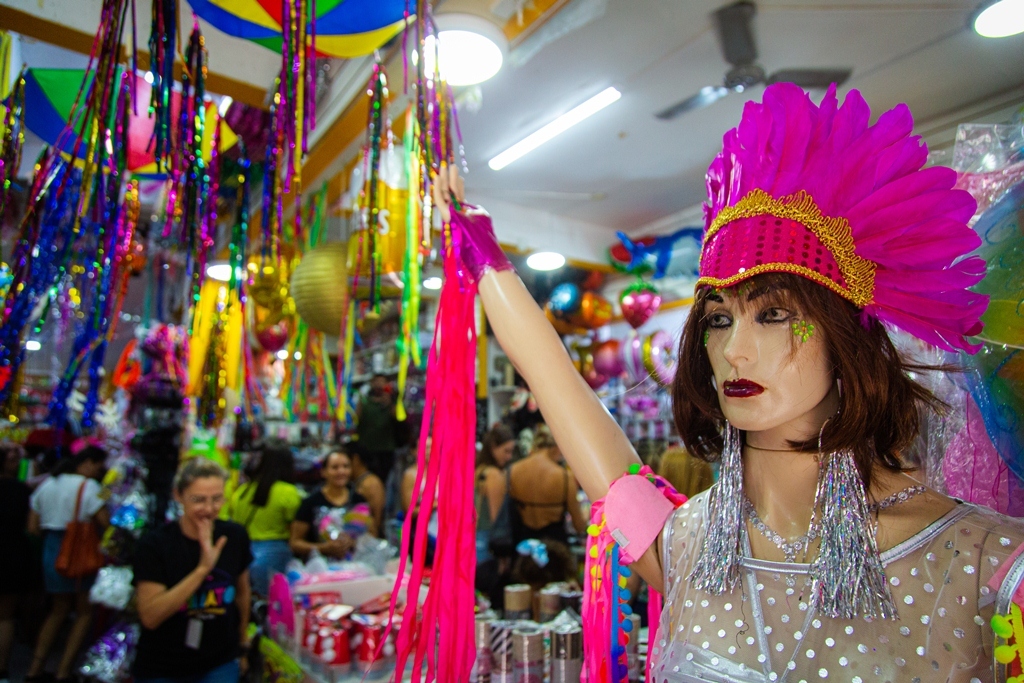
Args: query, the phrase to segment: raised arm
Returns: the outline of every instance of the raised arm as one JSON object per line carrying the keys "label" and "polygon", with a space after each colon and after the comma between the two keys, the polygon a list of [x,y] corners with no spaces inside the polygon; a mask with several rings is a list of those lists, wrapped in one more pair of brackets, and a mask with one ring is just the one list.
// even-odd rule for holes
{"label": "raised arm", "polygon": [[[630,465],[641,462],[630,442],[593,391],[575,368],[561,340],[500,249],[487,215],[479,210],[467,209],[458,218],[466,228],[468,242],[459,250],[464,263],[478,281],[478,290],[490,324],[500,345],[529,386],[548,425],[570,467],[591,500],[604,497],[611,483],[627,472]],[[655,543],[634,566],[643,578],[659,590],[663,582]],[[444,219],[450,217],[448,183],[439,175],[434,200]],[[459,180],[455,177],[452,183],[460,196]]]}

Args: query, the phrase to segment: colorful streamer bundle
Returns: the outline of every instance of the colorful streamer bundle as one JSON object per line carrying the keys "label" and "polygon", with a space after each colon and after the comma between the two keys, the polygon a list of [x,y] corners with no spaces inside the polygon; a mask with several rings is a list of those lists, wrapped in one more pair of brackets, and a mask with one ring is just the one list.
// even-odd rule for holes
{"label": "colorful streamer bundle", "polygon": [[282,70],[280,78],[276,113],[280,117],[279,128],[283,131],[287,147],[287,163],[284,188],[285,192],[291,191],[292,182],[296,184],[296,195],[301,191],[301,175],[302,155],[307,152],[309,133],[315,126],[316,78],[316,29],[315,0],[283,0],[282,13]]}
{"label": "colorful streamer bundle", "polygon": [[[628,619],[631,609],[628,603],[630,596],[625,583],[632,571],[620,563],[619,547],[606,525],[604,517],[604,499],[594,502],[591,511],[591,523],[588,528],[583,610],[584,629],[587,635],[585,642],[585,667],[590,680],[626,683],[628,672],[625,653],[628,642],[637,635],[630,632],[632,626]],[[629,474],[644,476],[662,491],[676,508],[686,502],[686,497],[676,492],[666,480],[655,475],[649,466],[630,465]],[[656,642],[657,617],[650,624],[649,642]],[[653,603],[660,604],[660,595],[651,589]]]}
{"label": "colorful streamer bundle", "polygon": [[152,83],[149,112],[154,121],[152,144],[157,168],[161,172],[168,168],[172,151],[172,109],[171,105],[174,80],[173,70],[177,40],[178,6],[177,0],[152,0],[152,22],[149,42]]}
{"label": "colorful streamer bundle", "polygon": [[93,416],[97,407],[107,344],[114,334],[131,271],[132,244],[140,210],[138,181],[130,181],[124,200],[107,219],[112,229],[105,229],[102,224],[95,230],[95,240],[83,263],[71,269],[79,273],[74,289],[82,292],[92,282],[92,291],[81,301],[80,310],[88,312],[75,340],[71,359],[51,397],[48,420],[52,425],[63,426],[67,413],[67,402],[83,364],[89,358],[88,377],[89,383],[83,410],[82,426],[90,429],[93,425]]}
{"label": "colorful streamer bundle", "polygon": [[396,417],[402,422],[407,417],[404,399],[410,362],[419,368],[422,364],[419,342],[419,319],[421,299],[420,252],[421,244],[422,208],[423,204],[418,191],[421,186],[418,175],[420,155],[412,110],[406,111],[406,122],[403,143],[408,190],[406,221],[406,245],[403,263],[403,286],[400,316],[400,335],[397,341],[397,348],[399,355],[399,366],[397,384]]}
{"label": "colorful streamer bundle", "polygon": [[10,92],[0,105],[3,109],[2,121],[0,119],[0,226],[5,225],[9,208],[9,194],[20,165],[24,139],[25,89],[25,76],[23,71],[17,78]]}
{"label": "colorful streamer bundle", "polygon": [[[368,139],[364,157],[364,173],[365,183],[363,195],[366,203],[364,209],[365,222],[361,236],[365,235],[368,241],[370,260],[370,305],[374,314],[379,315],[382,260],[380,251],[377,247],[377,235],[380,228],[381,211],[379,194],[380,186],[380,167],[383,145],[388,144],[383,132],[387,126],[387,108],[388,94],[386,73],[379,59],[374,66],[368,89],[369,103]],[[359,268],[357,268],[355,276],[358,284]]]}
{"label": "colorful streamer bundle", "polygon": [[[68,123],[57,143],[41,156],[29,196],[28,204],[11,260],[12,277],[0,319],[0,402],[5,400],[11,377],[16,374],[23,358],[21,335],[46,309],[39,301],[51,297],[73,280],[71,257],[104,248],[104,258],[92,260],[93,277],[106,277],[112,236],[104,231],[116,215],[120,201],[126,152],[126,123],[133,93],[131,84],[118,67],[121,40],[130,0],[104,0],[98,29],[84,78],[77,94]],[[84,330],[79,337],[73,358],[89,347]],[[79,172],[61,152],[70,148],[70,157],[82,163]],[[72,138],[75,142],[68,148],[65,143]]]}
{"label": "colorful streamer bundle", "polygon": [[[473,502],[476,420],[476,361],[475,284],[461,268],[457,257],[464,227],[454,215],[443,251],[445,278],[427,367],[426,400],[419,443],[417,476],[410,510],[430,511],[436,504],[439,528],[430,587],[421,615],[417,609],[428,540],[429,514],[407,515],[403,529],[403,538],[414,537],[410,569],[408,555],[401,556],[397,585],[404,586],[405,611],[397,642],[396,680],[402,678],[408,657],[413,656],[413,682],[419,683],[424,661],[427,667],[425,682],[457,683],[468,680],[475,655],[473,632],[475,553],[475,511]],[[392,593],[391,612],[393,616],[402,590]],[[438,642],[439,634],[445,639],[443,644]]]}

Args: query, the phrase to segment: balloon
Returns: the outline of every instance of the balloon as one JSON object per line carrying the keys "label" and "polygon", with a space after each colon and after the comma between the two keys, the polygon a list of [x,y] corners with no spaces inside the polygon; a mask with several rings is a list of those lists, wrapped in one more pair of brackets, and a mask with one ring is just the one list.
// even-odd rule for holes
{"label": "balloon", "polygon": [[676,371],[676,359],[673,348],[673,342],[671,336],[663,331],[659,330],[646,338],[643,344],[643,365],[647,372],[664,388],[672,384]]}
{"label": "balloon", "polygon": [[612,339],[597,344],[593,353],[594,359],[594,367],[596,371],[609,377],[613,377],[621,375],[625,371],[625,367],[620,356],[620,341]]}
{"label": "balloon", "polygon": [[576,343],[572,344],[572,349],[576,354],[579,360],[574,363],[585,380],[590,387],[595,390],[607,383],[609,377],[595,369],[595,361],[593,353],[597,346],[593,341],[588,341],[584,343]]}
{"label": "balloon", "polygon": [[607,299],[593,292],[588,291],[583,294],[581,298],[579,317],[582,325],[589,329],[595,329],[601,327],[609,322],[613,314],[612,305]]}
{"label": "balloon", "polygon": [[636,332],[632,332],[625,342],[620,346],[620,354],[628,379],[631,384],[637,384],[644,381],[648,376],[646,370],[643,365],[643,341]]}
{"label": "balloon", "polygon": [[552,291],[549,301],[550,308],[556,317],[566,319],[580,310],[581,298],[579,287],[572,283],[566,283],[558,284]]}
{"label": "balloon", "polygon": [[290,335],[290,326],[287,320],[281,320],[276,323],[265,327],[257,331],[255,336],[262,348],[269,352],[273,353],[283,348],[288,342]]}
{"label": "balloon", "polygon": [[544,308],[545,314],[558,334],[564,336],[564,335],[579,334],[585,331],[568,321],[558,318],[551,308],[551,304],[549,301]]}
{"label": "balloon", "polygon": [[638,329],[654,315],[660,306],[662,299],[656,288],[643,282],[639,282],[628,287],[623,291],[620,300],[623,316],[634,329]]}

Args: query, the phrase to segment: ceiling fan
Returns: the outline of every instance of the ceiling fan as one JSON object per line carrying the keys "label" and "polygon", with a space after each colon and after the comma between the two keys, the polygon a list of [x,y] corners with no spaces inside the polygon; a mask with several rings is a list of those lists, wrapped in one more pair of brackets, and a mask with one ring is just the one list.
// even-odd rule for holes
{"label": "ceiling fan", "polygon": [[757,54],[752,27],[752,20],[756,13],[756,5],[748,0],[741,0],[713,11],[712,16],[725,60],[732,67],[727,71],[722,86],[705,86],[697,93],[657,113],[656,117],[663,120],[671,120],[687,112],[708,106],[731,92],[740,92],[755,85],[782,82],[794,83],[806,89],[824,89],[833,83],[840,85],[851,76],[851,69],[837,68],[805,68],[783,69],[768,75],[757,62]]}

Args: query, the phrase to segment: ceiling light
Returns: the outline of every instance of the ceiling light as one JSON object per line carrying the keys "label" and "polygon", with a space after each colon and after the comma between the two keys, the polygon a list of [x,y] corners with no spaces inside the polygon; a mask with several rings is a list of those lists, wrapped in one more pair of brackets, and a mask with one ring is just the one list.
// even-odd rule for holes
{"label": "ceiling light", "polygon": [[225,262],[214,262],[207,265],[206,270],[207,277],[220,282],[228,282],[231,278],[231,265]]}
{"label": "ceiling light", "polygon": [[37,351],[41,349],[41,344],[39,341],[30,339],[25,342],[25,349],[28,351]]}
{"label": "ceiling light", "polygon": [[152,71],[146,71],[143,76],[146,83],[152,85],[154,81],[154,77]]}
{"label": "ceiling light", "polygon": [[558,269],[564,265],[566,260],[564,256],[555,252],[537,252],[528,257],[526,262],[528,267],[534,270],[541,271],[549,271]]}
{"label": "ceiling light", "polygon": [[434,36],[427,36],[424,42],[424,66],[428,74],[435,70],[435,56],[439,61],[440,76],[450,85],[457,86],[473,85],[487,80],[494,76],[501,68],[507,48],[507,40],[501,30],[487,20],[472,15],[455,13],[436,16],[439,46],[435,47]]}
{"label": "ceiling light", "polygon": [[443,282],[440,277],[433,276],[428,278],[423,281],[423,287],[429,290],[437,290],[441,289]]}
{"label": "ceiling light", "polygon": [[221,117],[224,117],[232,104],[234,100],[229,96],[223,96],[218,107],[218,111]]}
{"label": "ceiling light", "polygon": [[610,87],[551,122],[493,158],[487,163],[492,170],[499,170],[503,168],[548,141],[621,98],[621,94],[615,87]]}
{"label": "ceiling light", "polygon": [[293,355],[294,360],[299,361],[297,360],[301,360],[303,356],[301,352],[299,351],[295,351]]}
{"label": "ceiling light", "polygon": [[987,38],[998,38],[1011,36],[1024,32],[1024,0],[997,0],[999,1],[986,3],[974,16],[973,27],[976,33]]}
{"label": "ceiling light", "polygon": [[281,360],[286,360],[289,355],[288,351],[286,349],[282,349],[276,352],[276,357]]}

